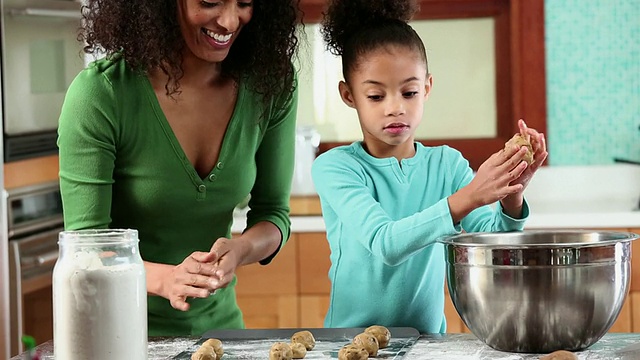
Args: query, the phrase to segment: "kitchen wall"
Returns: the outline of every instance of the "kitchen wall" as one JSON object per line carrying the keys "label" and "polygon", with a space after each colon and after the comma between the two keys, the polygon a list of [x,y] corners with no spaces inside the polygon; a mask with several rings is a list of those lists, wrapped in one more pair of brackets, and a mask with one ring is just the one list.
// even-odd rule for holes
{"label": "kitchen wall", "polygon": [[551,165],[591,165],[612,163],[612,157],[621,157],[640,161],[640,65],[640,0],[545,0],[545,8],[547,101],[548,105],[548,139]]}
{"label": "kitchen wall", "polygon": [[[595,165],[612,163],[615,156],[640,162],[640,34],[640,0],[545,0],[547,111],[547,136],[551,165]],[[492,49],[491,22],[485,18],[461,21],[422,21],[422,28],[417,27],[427,46],[431,70],[434,75],[434,87],[432,95],[426,104],[424,121],[418,129],[421,138],[446,137],[477,137],[492,136],[495,132],[495,122],[482,120],[475,122],[476,126],[469,126],[468,118],[495,117],[495,108],[482,109],[467,102],[475,99],[480,104],[495,104],[495,98],[485,97],[495,89],[485,87],[494,79]],[[324,141],[352,141],[361,138],[355,111],[346,107],[338,97],[337,83],[341,78],[339,60],[325,52],[321,38],[312,36],[318,26],[310,25],[307,29],[307,49],[303,48],[299,113],[299,123],[317,127]],[[454,76],[463,74],[476,83],[460,83]],[[459,59],[472,59],[459,70]],[[474,42],[464,43],[465,36]],[[469,109],[473,116],[463,114]],[[488,62],[477,62],[484,58]],[[466,47],[469,52],[460,51]]]}
{"label": "kitchen wall", "polygon": [[[429,70],[433,77],[433,87],[425,107],[423,120],[416,132],[416,137],[421,139],[444,138],[473,138],[494,137],[496,133],[496,102],[494,42],[494,20],[489,18],[453,20],[418,20],[410,23],[424,41],[428,56]],[[298,114],[298,125],[313,125],[320,134],[323,142],[350,142],[362,138],[356,111],[343,104],[338,92],[338,84],[342,78],[341,59],[327,52],[317,24],[306,24],[299,58],[296,63],[299,73],[300,88]]]}

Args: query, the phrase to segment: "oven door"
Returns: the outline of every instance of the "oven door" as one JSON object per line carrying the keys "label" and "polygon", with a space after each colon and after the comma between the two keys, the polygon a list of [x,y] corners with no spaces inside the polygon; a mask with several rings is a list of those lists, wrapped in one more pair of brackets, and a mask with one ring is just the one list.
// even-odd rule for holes
{"label": "oven door", "polygon": [[77,40],[80,23],[80,3],[75,1],[51,0],[6,0],[2,2],[2,68],[4,87],[4,114],[5,162],[56,153],[55,134],[61,108],[68,86],[85,65],[81,42]]}
{"label": "oven door", "polygon": [[58,247],[57,243],[59,233],[63,228],[59,227],[31,235],[21,239],[9,241],[10,293],[11,332],[10,337],[11,341],[10,348],[11,357],[24,351],[21,342],[22,335],[27,334],[33,336],[39,344],[53,338],[52,278],[53,269],[58,257]]}

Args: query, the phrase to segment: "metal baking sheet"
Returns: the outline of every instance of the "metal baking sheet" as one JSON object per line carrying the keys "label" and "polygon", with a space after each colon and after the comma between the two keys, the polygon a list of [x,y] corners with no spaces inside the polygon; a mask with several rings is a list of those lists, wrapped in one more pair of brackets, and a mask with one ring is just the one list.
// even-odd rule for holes
{"label": "metal baking sheet", "polygon": [[[308,330],[313,334],[316,341],[316,347],[307,353],[304,359],[337,359],[340,348],[349,343],[355,336],[364,331],[365,327],[360,328],[306,328],[284,329],[256,329],[212,330],[205,333],[201,339],[193,343],[188,349],[173,357],[174,360],[183,360],[190,359],[192,353],[207,339],[216,338],[222,341],[225,352],[223,359],[244,359],[248,360],[268,358],[271,346],[276,342],[289,342],[292,335],[297,331]],[[414,328],[400,327],[390,327],[391,339],[388,348],[379,350],[377,358],[388,359],[402,359],[420,336],[419,332]]]}

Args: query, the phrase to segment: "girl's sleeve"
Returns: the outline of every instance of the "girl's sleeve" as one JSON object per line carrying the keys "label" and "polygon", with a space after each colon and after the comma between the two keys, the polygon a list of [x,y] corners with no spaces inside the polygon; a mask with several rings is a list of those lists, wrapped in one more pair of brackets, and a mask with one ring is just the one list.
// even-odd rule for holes
{"label": "girl's sleeve", "polygon": [[432,206],[408,217],[397,220],[393,220],[374,197],[367,185],[365,176],[359,164],[347,156],[329,152],[318,157],[311,168],[315,187],[321,199],[327,227],[334,226],[341,227],[338,231],[354,241],[358,241],[374,256],[380,259],[387,265],[394,266],[404,262],[413,254],[434,243],[439,237],[459,233],[459,227],[454,227],[446,198],[442,199]]}
{"label": "girl's sleeve", "polygon": [[113,120],[116,114],[115,110],[117,106],[110,82],[100,73],[90,68],[80,73],[74,80],[68,90],[60,113],[57,142],[59,149],[59,173],[65,225],[66,230],[89,228],[107,228],[111,222],[110,214],[114,164],[115,158],[116,130]]}
{"label": "girl's sleeve", "polygon": [[[271,222],[280,230],[282,237],[280,249],[285,244],[290,235],[290,194],[294,165],[295,139],[295,131],[297,108],[297,86],[292,95],[287,97],[282,106],[277,106],[275,111],[267,126],[265,134],[257,151],[255,160],[257,168],[255,184],[251,191],[251,198],[249,204],[250,210],[247,214],[247,228],[251,227],[257,223],[263,221]],[[259,262],[263,264],[268,264],[278,252]]]}

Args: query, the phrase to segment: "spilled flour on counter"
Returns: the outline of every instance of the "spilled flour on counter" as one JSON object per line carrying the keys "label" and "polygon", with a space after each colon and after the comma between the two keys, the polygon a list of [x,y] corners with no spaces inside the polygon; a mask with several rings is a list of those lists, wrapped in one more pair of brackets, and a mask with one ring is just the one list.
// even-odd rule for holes
{"label": "spilled flour on counter", "polygon": [[[276,338],[267,340],[222,340],[225,353],[222,359],[257,360],[269,359],[269,351],[272,345],[276,342],[290,342],[291,338]],[[316,338],[316,345],[313,350],[308,351],[304,359],[337,359],[339,349],[352,341],[348,338],[331,341],[323,341]],[[397,339],[391,341],[389,348],[379,350],[377,359],[393,360],[394,359],[403,359],[406,351],[414,339]],[[190,359],[192,353],[197,350],[199,346],[204,340],[201,340],[191,346],[187,350],[182,352],[173,358],[175,360],[185,360]]]}

